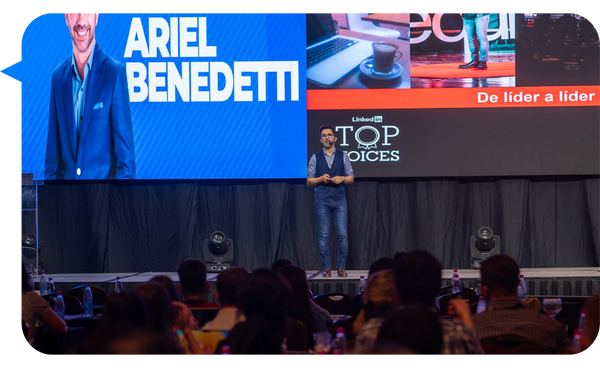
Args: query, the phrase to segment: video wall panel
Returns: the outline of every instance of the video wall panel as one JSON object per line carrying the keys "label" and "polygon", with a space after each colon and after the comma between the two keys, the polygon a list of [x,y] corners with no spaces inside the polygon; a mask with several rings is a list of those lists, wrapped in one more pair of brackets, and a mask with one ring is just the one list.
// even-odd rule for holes
{"label": "video wall panel", "polygon": [[[600,93],[598,32],[586,18],[576,14],[344,13],[300,14],[102,14],[71,18],[64,14],[46,14],[32,21],[23,36],[22,61],[1,71],[22,82],[22,172],[35,172],[39,179],[193,179],[304,178],[309,157],[321,148],[317,131],[320,125],[334,125],[338,136],[337,148],[348,152],[357,177],[495,176],[508,175],[599,175],[599,149]],[[471,51],[467,17],[486,20],[488,47],[484,61]],[[72,56],[81,54],[90,40],[93,51],[89,73],[76,71]],[[75,82],[77,73],[85,73],[80,85]]]}

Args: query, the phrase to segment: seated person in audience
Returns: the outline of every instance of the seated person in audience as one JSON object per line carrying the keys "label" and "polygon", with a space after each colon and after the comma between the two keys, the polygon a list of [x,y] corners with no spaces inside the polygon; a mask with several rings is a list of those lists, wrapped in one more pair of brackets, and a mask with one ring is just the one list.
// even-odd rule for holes
{"label": "seated person in audience", "polygon": [[102,353],[109,354],[125,354],[129,355],[134,354],[184,354],[184,351],[180,345],[169,338],[160,335],[144,333],[138,331],[121,336],[112,341],[110,341]]}
{"label": "seated person in audience", "polygon": [[370,353],[395,354],[439,354],[443,345],[443,335],[438,316],[432,309],[417,307],[406,307],[397,311],[385,320],[381,326],[374,345]]}
{"label": "seated person in audience", "polygon": [[293,264],[290,260],[286,259],[279,259],[272,263],[271,269],[272,271],[276,271],[278,272],[282,267]]}
{"label": "seated person in audience", "polygon": [[[147,332],[158,337],[171,340],[172,342],[179,343],[179,338],[176,331],[181,330],[182,335],[185,340],[183,344],[187,353],[201,354],[202,350],[190,330],[197,328],[191,311],[185,304],[178,302],[174,305],[169,296],[166,290],[162,285],[152,282],[148,283],[136,286],[133,291],[141,296],[145,302],[147,309]],[[178,311],[175,314],[174,310]]]}
{"label": "seated person in audience", "polygon": [[309,349],[313,348],[315,344],[313,337],[313,333],[323,331],[327,331],[327,325],[322,315],[315,311],[311,310],[310,305],[311,298],[308,283],[306,277],[306,272],[300,267],[293,265],[288,265],[279,269],[279,272],[285,279],[291,287],[291,296],[287,306],[287,313],[288,317],[301,321],[306,328],[307,332],[306,344]]}
{"label": "seated person in audience", "polygon": [[136,332],[147,333],[147,308],[145,302],[139,295],[129,291],[124,291],[119,294],[110,294],[106,300],[103,306],[100,317],[92,333],[80,344],[73,348],[72,353],[95,354],[99,354],[106,351],[108,345],[114,340],[125,335]]}
{"label": "seated person in audience", "polygon": [[385,318],[395,311],[398,305],[394,281],[393,282],[394,275],[392,270],[381,270],[370,275],[367,284],[364,294],[364,306],[356,318],[352,326],[353,333],[356,337],[354,345],[354,353],[363,354],[369,352],[372,348],[381,324]]}
{"label": "seated person in audience", "polygon": [[213,320],[206,323],[202,328],[204,330],[215,330],[230,331],[237,323],[247,320],[238,307],[237,295],[245,280],[249,274],[245,268],[239,267],[235,267],[226,270],[220,273],[217,278],[216,284],[216,288],[213,293],[215,298],[221,306],[221,308]]}
{"label": "seated person in audience", "polygon": [[592,298],[587,301],[586,306],[586,318],[584,327],[582,332],[581,347],[581,351],[585,350],[591,346],[594,342],[597,337],[599,331],[600,323],[600,293],[596,293]]}
{"label": "seated person in audience", "polygon": [[229,333],[226,339],[220,342],[215,351],[219,355],[223,346],[229,346],[232,354],[278,354],[282,352],[282,345],[286,327],[286,305],[291,294],[290,288],[286,281],[277,273],[267,269],[263,268],[254,271],[249,275],[239,293],[239,307],[246,317],[246,321],[238,323]]}
{"label": "seated person in audience", "polygon": [[35,347],[35,341],[38,336],[38,328],[35,324],[39,323],[41,327],[44,327],[56,334],[67,334],[67,327],[65,323],[61,318],[57,316],[47,302],[40,296],[33,291],[33,287],[29,283],[29,275],[23,263],[22,266],[22,321],[27,324],[27,330],[28,334],[27,339],[30,344]]}
{"label": "seated person in audience", "polygon": [[570,344],[564,328],[560,323],[540,312],[525,307],[517,295],[517,287],[519,283],[519,268],[517,264],[509,255],[500,254],[489,258],[482,262],[480,267],[481,281],[481,295],[485,298],[487,306],[486,310],[472,317],[474,325],[480,340],[488,338],[509,335],[516,335],[526,338],[557,352],[564,351]]}
{"label": "seated person in audience", "polygon": [[206,265],[202,260],[196,259],[188,259],[181,263],[177,271],[179,277],[180,283],[178,287],[178,291],[182,296],[183,301],[189,308],[218,308],[221,306],[216,303],[206,301],[206,295],[210,288],[210,285],[207,280],[207,270]]}
{"label": "seated person in audience", "polygon": [[180,301],[180,297],[179,293],[175,284],[169,276],[163,275],[158,275],[151,278],[148,282],[158,283],[164,287],[168,293],[172,301]]}
{"label": "seated person in audience", "polygon": [[323,318],[326,324],[329,325],[332,321],[330,312],[323,308],[319,306],[314,302],[312,293],[309,289],[309,297],[310,307],[311,311],[319,313]]}
{"label": "seated person in audience", "polygon": [[[394,265],[393,259],[386,257],[382,257],[372,263],[368,272],[367,280],[376,272],[383,270],[392,270]],[[353,297],[352,302],[352,311],[351,315],[356,318],[356,317],[361,311],[364,305],[364,293],[360,294],[357,294]]]}
{"label": "seated person in audience", "polygon": [[393,270],[394,266],[394,261],[392,258],[386,257],[382,257],[372,263],[368,272],[368,278],[370,278],[373,273],[384,270]]}
{"label": "seated person in audience", "polygon": [[[310,307],[311,311],[320,313],[328,326],[331,321],[331,317],[330,313],[326,309],[322,308],[315,303],[312,298],[313,298],[312,293],[309,288],[310,303]],[[285,266],[291,265],[293,264],[290,260],[286,259],[279,259],[273,263],[271,269],[273,271],[279,272],[280,269]]]}
{"label": "seated person in audience", "polygon": [[[426,251],[417,250],[405,254],[394,264],[394,282],[396,286],[396,292],[399,302],[400,308],[413,306],[420,308],[425,308],[439,312],[435,306],[435,302],[441,283],[441,266],[438,260]],[[443,338],[442,354],[460,354],[479,353],[483,352],[475,332],[470,326],[472,323],[468,303],[461,299],[453,299],[450,303],[449,312],[458,318],[452,319],[439,319],[442,330]],[[381,323],[376,320],[368,328],[378,331]]]}

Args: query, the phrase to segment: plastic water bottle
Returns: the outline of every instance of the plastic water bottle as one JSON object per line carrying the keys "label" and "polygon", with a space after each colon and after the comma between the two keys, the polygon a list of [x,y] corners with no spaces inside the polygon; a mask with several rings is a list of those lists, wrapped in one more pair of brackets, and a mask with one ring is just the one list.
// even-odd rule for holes
{"label": "plastic water bottle", "polygon": [[92,312],[92,303],[93,301],[92,292],[89,284],[86,284],[84,291],[83,298],[83,316],[86,317],[91,317],[93,313]]}
{"label": "plastic water bottle", "polygon": [[453,277],[452,282],[452,292],[454,293],[461,292],[462,289],[460,280],[457,272]]}
{"label": "plastic water bottle", "polygon": [[29,271],[28,274],[28,282],[31,288],[31,290],[33,290],[35,289],[35,285],[33,277],[33,275],[32,271]]}
{"label": "plastic water bottle", "polygon": [[527,293],[526,292],[526,284],[523,275],[519,275],[519,285],[517,289],[517,292],[520,300],[521,299],[522,300],[526,298]]}
{"label": "plastic water bottle", "polygon": [[48,278],[47,287],[47,293],[50,294],[55,294],[56,292],[55,285],[52,278],[50,278],[52,277]]}
{"label": "plastic water bottle", "polygon": [[582,331],[579,329],[575,329],[574,332],[574,334],[572,342],[572,348],[574,352],[574,353],[578,353],[582,351],[581,342]]}
{"label": "plastic water bottle", "polygon": [[586,308],[581,308],[580,316],[577,329],[581,331],[585,331],[586,327]]}
{"label": "plastic water bottle", "polygon": [[360,276],[360,279],[358,285],[358,294],[363,294],[365,290],[366,286],[366,282],[364,278],[364,276]]}
{"label": "plastic water bottle", "polygon": [[40,295],[47,295],[47,282],[45,274],[45,271],[41,271],[41,274],[39,283],[39,287]]}
{"label": "plastic water bottle", "polygon": [[57,294],[55,301],[54,310],[55,314],[62,319],[64,319],[65,315],[65,307],[64,300],[62,296],[62,293],[63,292],[59,291],[55,294]]}
{"label": "plastic water bottle", "polygon": [[123,286],[120,277],[116,277],[116,280],[114,288],[114,294],[121,294],[123,291]]}
{"label": "plastic water bottle", "polygon": [[229,345],[225,345],[221,347],[221,354],[224,355],[230,355],[231,353],[231,347]]}
{"label": "plastic water bottle", "polygon": [[477,314],[484,312],[487,308],[487,304],[484,297],[482,296],[480,296],[478,301],[476,313]]}
{"label": "plastic water bottle", "polygon": [[343,327],[338,327],[336,330],[336,336],[332,344],[332,350],[333,354],[346,354],[347,352],[347,344],[344,329]]}

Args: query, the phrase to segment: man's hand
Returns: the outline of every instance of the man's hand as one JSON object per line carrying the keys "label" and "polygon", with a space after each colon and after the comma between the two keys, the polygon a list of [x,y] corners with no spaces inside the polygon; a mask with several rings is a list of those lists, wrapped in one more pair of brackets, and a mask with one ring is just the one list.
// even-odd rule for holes
{"label": "man's hand", "polygon": [[447,310],[448,315],[457,319],[463,322],[467,326],[474,328],[472,320],[469,306],[468,301],[464,299],[460,299],[456,298],[449,301],[448,305]]}
{"label": "man's hand", "polygon": [[331,183],[333,179],[327,174],[324,174],[322,177],[324,183]]}
{"label": "man's hand", "polygon": [[184,303],[176,301],[172,301],[173,307],[176,311],[176,317],[174,322],[174,326],[178,329],[189,329],[191,330],[199,328],[197,321],[193,315],[190,309]]}
{"label": "man's hand", "polygon": [[345,177],[343,176],[336,176],[330,180],[335,184],[339,184],[343,182],[344,182]]}

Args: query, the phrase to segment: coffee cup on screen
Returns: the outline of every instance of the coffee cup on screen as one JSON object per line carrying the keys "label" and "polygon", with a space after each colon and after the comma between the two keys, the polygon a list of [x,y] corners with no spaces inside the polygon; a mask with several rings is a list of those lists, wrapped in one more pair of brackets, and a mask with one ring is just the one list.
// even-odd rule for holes
{"label": "coffee cup on screen", "polygon": [[396,60],[402,56],[402,53],[399,51],[397,46],[393,44],[384,42],[372,42],[373,54],[373,73],[377,75],[382,76],[389,75],[393,71],[393,67]]}

